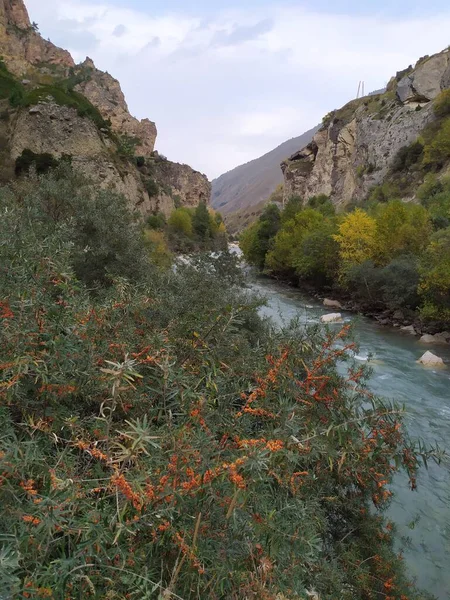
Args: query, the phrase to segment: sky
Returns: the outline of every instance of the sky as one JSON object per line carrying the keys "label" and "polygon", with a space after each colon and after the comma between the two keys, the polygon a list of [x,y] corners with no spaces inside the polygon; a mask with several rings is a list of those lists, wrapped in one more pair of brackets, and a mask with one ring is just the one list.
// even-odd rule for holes
{"label": "sky", "polygon": [[120,81],[132,114],[139,118],[150,118],[158,127],[157,150],[172,160],[185,163],[213,178],[241,164],[258,157],[290,138],[300,135],[320,122],[323,116],[356,96],[359,81],[364,80],[366,92],[382,88],[395,73],[416,62],[421,56],[442,50],[450,44],[450,5],[448,1],[382,0],[196,0],[25,0],[32,20],[38,23],[42,35],[71,52],[77,63],[91,57],[99,68],[109,72]]}

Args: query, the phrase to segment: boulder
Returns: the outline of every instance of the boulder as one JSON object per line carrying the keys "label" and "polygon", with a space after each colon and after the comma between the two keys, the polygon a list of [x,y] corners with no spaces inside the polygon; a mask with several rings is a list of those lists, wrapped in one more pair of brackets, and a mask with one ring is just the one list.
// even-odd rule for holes
{"label": "boulder", "polygon": [[437,343],[450,343],[450,332],[448,331],[443,331],[445,332],[441,332],[434,335],[435,340],[436,338]]}
{"label": "boulder", "polygon": [[323,305],[328,308],[342,309],[343,308],[340,302],[338,301],[326,298],[323,302]]}
{"label": "boulder", "polygon": [[406,333],[409,333],[413,335],[416,335],[417,333],[413,325],[408,325],[410,326],[401,327],[401,329],[400,330]]}
{"label": "boulder", "polygon": [[439,357],[428,351],[419,359],[418,363],[422,364],[423,366],[430,367],[443,367],[445,366],[443,360]]}
{"label": "boulder", "polygon": [[427,334],[423,335],[420,339],[420,342],[427,344],[447,344],[450,338],[450,336],[449,332],[441,332],[443,333],[438,333],[434,335]]}
{"label": "boulder", "polygon": [[405,76],[398,84],[397,93],[399,98],[403,103],[408,102],[413,102],[430,101],[437,97],[443,88],[443,83],[447,77],[450,60],[450,55],[446,52],[442,52],[419,62],[413,72]]}
{"label": "boulder", "polygon": [[331,314],[323,315],[320,319],[321,322],[326,324],[333,323],[343,322],[342,316],[341,313],[329,313]]}

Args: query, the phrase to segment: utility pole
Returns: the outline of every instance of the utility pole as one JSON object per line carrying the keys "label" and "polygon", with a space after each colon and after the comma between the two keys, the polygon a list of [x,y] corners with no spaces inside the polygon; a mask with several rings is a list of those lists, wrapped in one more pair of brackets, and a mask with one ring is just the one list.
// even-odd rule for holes
{"label": "utility pole", "polygon": [[363,81],[359,81],[358,88],[357,97],[355,98],[359,99],[361,96],[361,98],[365,96],[365,82]]}

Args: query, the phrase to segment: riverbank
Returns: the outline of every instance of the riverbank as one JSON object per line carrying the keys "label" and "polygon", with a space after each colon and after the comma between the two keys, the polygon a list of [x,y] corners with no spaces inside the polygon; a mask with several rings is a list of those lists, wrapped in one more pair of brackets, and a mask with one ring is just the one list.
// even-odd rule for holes
{"label": "riverbank", "polygon": [[[359,364],[368,364],[373,371],[368,386],[371,392],[387,398],[394,398],[405,406],[407,427],[412,438],[420,438],[426,444],[436,444],[447,450],[450,437],[450,371],[446,369],[425,369],[416,362],[424,351],[424,346],[419,339],[401,332],[399,328],[383,326],[375,320],[349,312],[343,309],[344,323],[352,323],[355,337],[360,346],[355,358]],[[417,578],[419,586],[441,600],[448,600],[450,591],[450,575],[446,567],[450,562],[450,472],[447,461],[442,467],[432,464],[420,471],[417,490],[411,493],[406,478],[399,476],[395,478],[393,488],[394,496],[386,515],[396,523],[397,550],[402,550],[409,572]],[[252,289],[267,298],[267,304],[261,312],[281,326],[298,317],[305,325],[314,326],[320,322],[320,318],[327,310],[320,299],[311,296],[306,290],[282,284],[272,278],[254,274],[250,283]],[[440,353],[446,362],[450,364],[450,347],[430,345],[431,351]]]}
{"label": "riverbank", "polygon": [[[354,314],[360,315],[375,321],[379,324],[391,328],[402,329],[413,335],[420,337],[425,336],[437,336],[448,333],[447,331],[450,327],[448,323],[436,321],[425,321],[421,318],[419,313],[410,309],[402,309],[391,310],[384,308],[376,309],[372,307],[370,308],[361,303],[356,302],[337,289],[328,288],[319,290],[307,282],[301,282],[301,288],[307,294],[321,303],[324,303],[327,299],[335,302],[336,306],[328,308],[338,308]],[[301,289],[292,279],[282,277],[269,273],[263,273],[259,273],[283,285],[297,289]],[[446,345],[450,347],[450,345],[447,341]],[[450,340],[450,332],[448,337]]]}

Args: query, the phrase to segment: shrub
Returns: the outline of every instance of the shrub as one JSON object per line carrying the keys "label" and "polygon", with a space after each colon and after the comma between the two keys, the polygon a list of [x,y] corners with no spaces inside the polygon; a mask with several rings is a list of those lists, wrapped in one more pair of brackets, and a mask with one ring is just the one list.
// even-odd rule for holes
{"label": "shrub", "polygon": [[423,157],[424,147],[422,143],[418,140],[408,146],[402,147],[395,156],[390,169],[394,172],[398,172],[408,170],[421,161]]}
{"label": "shrub", "polygon": [[32,166],[34,166],[38,174],[43,174],[48,173],[49,170],[58,167],[59,161],[51,154],[47,153],[37,154],[29,149],[25,149],[15,162],[15,172],[17,176],[28,174]]}
{"label": "shrub", "polygon": [[424,166],[429,169],[440,170],[450,158],[450,117],[442,122],[439,129],[429,143],[425,146],[424,161]]}
{"label": "shrub", "polygon": [[438,95],[434,101],[433,107],[435,115],[439,118],[444,118],[450,115],[450,90],[448,89],[443,91]]}
{"label": "shrub", "polygon": [[158,195],[160,191],[159,185],[157,183],[154,179],[148,178],[145,182],[145,188],[150,198],[154,197]]}
{"label": "shrub", "polygon": [[157,231],[154,229],[148,229],[144,231],[144,240],[145,244],[148,249],[151,263],[160,269],[165,270],[171,266],[172,262],[172,256],[168,246],[167,239],[162,231]]}
{"label": "shrub", "polygon": [[20,100],[23,96],[23,87],[9,71],[7,68],[5,63],[0,59],[0,99],[9,99],[11,106],[18,106]]}
{"label": "shrub", "polygon": [[163,212],[159,212],[157,213],[149,216],[146,221],[147,226],[151,229],[164,229],[167,224],[167,220]]}
{"label": "shrub", "polygon": [[139,138],[127,135],[128,134],[123,134],[118,137],[118,144],[117,151],[119,155],[124,158],[130,159],[135,158],[135,154],[137,146],[141,143]]}
{"label": "shrub", "polygon": [[147,255],[141,236],[139,226],[133,215],[129,212],[125,198],[108,190],[97,190],[82,176],[73,171],[68,161],[63,161],[48,176],[34,176],[23,181],[22,186],[17,188],[17,200],[23,198],[24,210],[19,213],[20,219],[32,219],[43,237],[70,226],[64,237],[70,248],[70,264],[78,279],[94,290],[100,287],[109,287],[116,278],[125,278],[136,283],[144,279],[150,271]]}
{"label": "shrub", "polygon": [[[9,221],[2,228],[1,262],[15,277],[1,279],[8,284],[7,301],[1,308],[5,325],[0,331],[1,386],[0,445],[3,562],[8,579],[1,591],[11,597],[88,597],[94,588],[96,597],[177,597],[274,599],[280,596],[304,598],[313,589],[322,597],[348,599],[384,594],[386,581],[397,596],[420,597],[406,582],[401,563],[392,548],[391,528],[380,513],[390,500],[389,481],[403,464],[414,488],[418,457],[403,431],[399,408],[373,398],[368,406],[364,370],[350,363],[343,376],[336,370],[353,346],[345,330],[334,336],[293,328],[276,336],[257,318],[255,302],[229,285],[239,277],[226,258],[201,261],[163,276],[153,288],[135,289],[118,284],[102,302],[93,301],[71,273],[64,237],[58,233],[30,249],[33,233],[28,231],[19,261],[8,250],[18,225]],[[35,303],[23,301],[27,297],[39,302],[38,318]]]}

